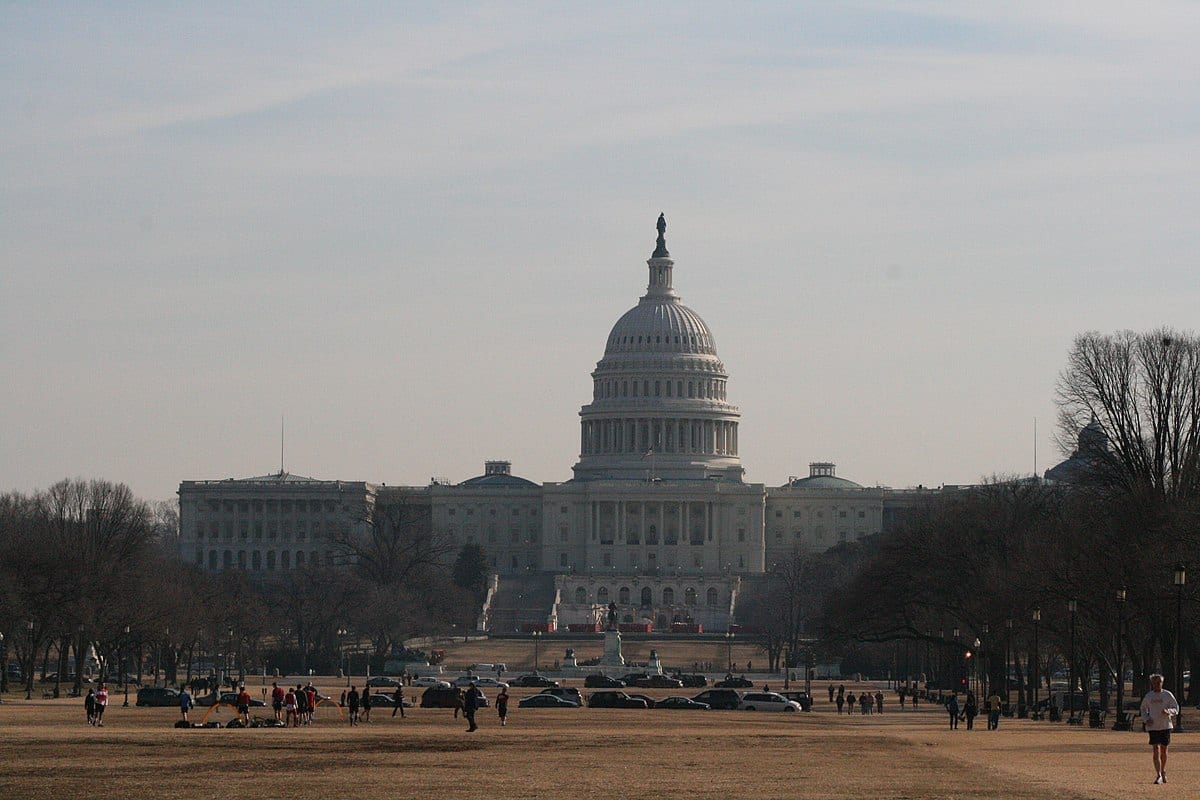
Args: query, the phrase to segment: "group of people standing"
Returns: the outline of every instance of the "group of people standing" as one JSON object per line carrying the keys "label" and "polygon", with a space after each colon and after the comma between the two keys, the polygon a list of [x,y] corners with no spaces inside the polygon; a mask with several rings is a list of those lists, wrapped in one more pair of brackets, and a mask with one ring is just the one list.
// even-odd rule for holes
{"label": "group of people standing", "polygon": [[836,698],[834,694],[834,687],[830,683],[829,690],[831,701],[836,704],[837,711],[840,716],[845,708],[847,714],[853,714],[857,706],[861,714],[866,715],[874,713],[883,714],[884,695],[882,691],[878,690],[873,694],[868,691],[862,691],[857,697],[852,691],[847,694],[844,685],[839,685],[836,690]]}

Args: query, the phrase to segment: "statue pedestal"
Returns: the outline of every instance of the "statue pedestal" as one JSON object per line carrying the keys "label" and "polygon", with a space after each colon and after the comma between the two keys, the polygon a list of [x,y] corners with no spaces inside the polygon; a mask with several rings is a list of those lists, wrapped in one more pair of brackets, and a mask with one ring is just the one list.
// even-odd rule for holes
{"label": "statue pedestal", "polygon": [[662,674],[662,665],[656,650],[650,650],[650,656],[647,670],[649,674]]}
{"label": "statue pedestal", "polygon": [[609,630],[605,632],[604,653],[599,666],[624,667],[625,663],[621,650],[621,636],[619,631],[615,630]]}

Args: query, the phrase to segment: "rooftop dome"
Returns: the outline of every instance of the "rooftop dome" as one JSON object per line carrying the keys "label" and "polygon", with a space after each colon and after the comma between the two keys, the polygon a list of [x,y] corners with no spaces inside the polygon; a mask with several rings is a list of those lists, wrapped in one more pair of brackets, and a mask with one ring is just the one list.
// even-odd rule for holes
{"label": "rooftop dome", "polygon": [[810,475],[805,478],[792,477],[783,488],[804,489],[862,489],[861,485],[853,481],[835,476],[836,465],[830,462],[815,462],[810,464]]}
{"label": "rooftop dome", "polygon": [[505,461],[485,461],[485,474],[465,480],[458,485],[463,486],[502,487],[537,487],[536,483],[521,477],[512,475],[511,470],[511,462]]}
{"label": "rooftop dome", "polygon": [[637,305],[628,311],[616,322],[609,335],[605,352],[606,356],[622,353],[641,352],[698,353],[715,355],[715,345],[711,332],[697,313],[680,302],[677,296],[647,294]]}

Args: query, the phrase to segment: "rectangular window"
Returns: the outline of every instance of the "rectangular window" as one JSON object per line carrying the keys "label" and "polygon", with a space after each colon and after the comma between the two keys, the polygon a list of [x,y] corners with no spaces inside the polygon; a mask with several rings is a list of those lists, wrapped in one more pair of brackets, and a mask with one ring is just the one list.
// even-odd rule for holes
{"label": "rectangular window", "polygon": [[744,542],[746,537],[745,536],[745,528],[739,528],[737,534],[739,542]]}
{"label": "rectangular window", "polygon": [[794,511],[793,512],[793,518],[797,519],[801,518],[801,514],[802,512],[798,510]]}
{"label": "rectangular window", "polygon": [[612,553],[603,553],[603,566],[609,567],[612,566]]}
{"label": "rectangular window", "polygon": [[568,512],[568,506],[564,505],[563,505],[561,506],[560,507],[560,514],[567,514]]}
{"label": "rectangular window", "polygon": [[858,516],[860,519],[865,518],[865,511],[858,511]]}

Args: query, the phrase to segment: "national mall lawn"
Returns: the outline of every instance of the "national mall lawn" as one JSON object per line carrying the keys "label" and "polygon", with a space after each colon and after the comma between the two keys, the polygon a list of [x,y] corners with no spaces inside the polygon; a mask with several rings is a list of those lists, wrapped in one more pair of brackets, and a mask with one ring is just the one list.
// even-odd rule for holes
{"label": "national mall lawn", "polygon": [[[997,732],[988,732],[982,715],[975,731],[948,731],[947,714],[937,706],[901,711],[889,690],[883,715],[837,716],[820,681],[813,713],[587,709],[519,709],[516,701],[537,690],[515,688],[507,727],[500,727],[494,708],[480,710],[480,730],[470,735],[447,709],[410,709],[406,720],[377,708],[372,722],[352,728],[324,705],[313,725],[297,729],[175,729],[176,708],[121,708],[122,692],[115,692],[102,729],[86,725],[82,700],[23,700],[23,693],[9,692],[0,708],[0,783],[5,798],[210,798],[253,797],[454,800],[713,798],[1082,798],[1195,797],[1200,780],[1200,732],[1175,735],[1171,748],[1170,785],[1156,787],[1145,734],[1005,718]],[[322,691],[337,697],[344,685],[329,677],[318,682]],[[695,694],[698,690],[645,690],[648,695]],[[209,718],[228,722],[231,712],[223,708]],[[191,718],[198,721],[208,709],[194,709]],[[270,716],[270,709],[254,708],[254,715]]]}

